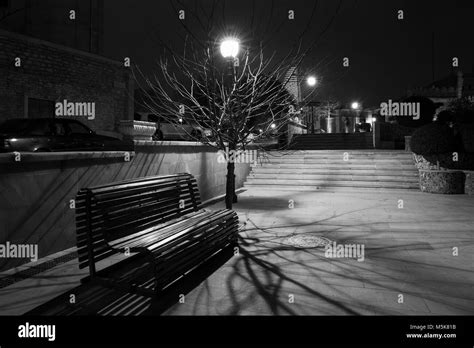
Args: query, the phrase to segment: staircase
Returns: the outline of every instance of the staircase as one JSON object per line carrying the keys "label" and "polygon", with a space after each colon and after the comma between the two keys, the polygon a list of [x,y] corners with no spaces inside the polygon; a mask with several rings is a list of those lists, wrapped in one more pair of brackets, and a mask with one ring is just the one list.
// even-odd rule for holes
{"label": "staircase", "polygon": [[291,147],[293,149],[303,150],[348,149],[373,149],[373,137],[372,133],[331,133],[329,134],[298,134],[293,137]]}
{"label": "staircase", "polygon": [[259,158],[258,164],[253,165],[250,173],[244,186],[248,188],[252,187],[273,190],[294,190],[315,191],[319,190],[338,191],[361,191],[408,190],[415,191],[419,190],[418,172],[413,161],[412,154],[404,151],[388,150],[309,150],[305,151],[295,151],[286,153],[275,151],[268,152]]}

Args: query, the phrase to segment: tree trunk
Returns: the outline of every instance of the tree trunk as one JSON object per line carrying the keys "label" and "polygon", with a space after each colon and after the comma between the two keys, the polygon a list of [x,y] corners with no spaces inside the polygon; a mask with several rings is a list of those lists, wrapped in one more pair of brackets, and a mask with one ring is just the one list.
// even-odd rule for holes
{"label": "tree trunk", "polygon": [[[226,193],[225,200],[227,209],[232,209],[232,204],[237,202],[237,196],[235,193],[235,156],[230,156],[230,158],[227,158],[227,165],[226,188]],[[235,151],[235,146],[230,145],[230,151]]]}
{"label": "tree trunk", "polygon": [[237,202],[237,198],[235,194],[235,163],[232,161],[228,161],[227,166],[226,188],[226,194],[225,198],[226,206],[227,209],[232,209],[232,204]]}

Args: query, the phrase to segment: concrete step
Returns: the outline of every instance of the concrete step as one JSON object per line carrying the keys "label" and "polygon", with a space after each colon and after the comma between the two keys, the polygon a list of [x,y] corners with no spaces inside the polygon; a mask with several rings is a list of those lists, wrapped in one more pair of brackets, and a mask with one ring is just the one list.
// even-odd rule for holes
{"label": "concrete step", "polygon": [[337,150],[299,150],[291,151],[286,152],[267,152],[263,154],[263,156],[270,157],[330,157],[347,155],[355,157],[372,157],[381,158],[400,157],[413,158],[412,154],[407,152],[402,152],[380,153],[375,152],[368,150],[349,150],[345,151]]}
{"label": "concrete step", "polygon": [[294,139],[293,142],[294,144],[301,143],[299,144],[312,143],[373,143],[372,139],[367,139],[363,138],[357,139],[334,138],[328,139],[313,139],[307,138],[309,139]]}
{"label": "concrete step", "polygon": [[352,153],[349,151],[332,151],[328,153],[323,152],[319,153],[315,151],[313,153],[299,152],[282,154],[276,153],[268,153],[260,154],[258,158],[273,158],[280,159],[284,160],[288,158],[297,159],[332,159],[336,158],[337,159],[345,157],[351,159],[368,159],[385,160],[398,159],[405,160],[409,160],[413,161],[413,156],[410,154],[401,154],[397,153],[387,154],[376,154],[367,152],[365,153]]}
{"label": "concrete step", "polygon": [[[378,154],[382,155],[397,154],[412,154],[403,150],[397,150],[389,149],[385,150],[377,149],[368,149],[364,150],[352,149],[348,149],[347,151],[352,154]],[[332,154],[340,151],[328,150],[295,150],[290,153],[301,154]],[[290,152],[286,151],[272,150],[265,153],[270,154],[286,154]]]}
{"label": "concrete step", "polygon": [[398,175],[407,176],[413,176],[418,177],[418,171],[414,168],[411,170],[392,170],[370,169],[321,169],[317,168],[309,169],[281,168],[273,168],[265,166],[257,166],[253,168],[252,173],[262,173],[285,174],[292,174],[296,175],[303,174],[316,174],[339,175],[376,175],[380,176],[389,175],[394,175],[395,172],[398,177]]}
{"label": "concrete step", "polygon": [[292,144],[345,144],[343,143],[350,144],[372,144],[373,146],[373,142],[371,141],[357,140],[358,141],[348,140],[343,140],[335,139],[333,140],[329,140],[325,141],[319,140],[311,140],[303,141],[297,140],[299,141],[293,141]]}
{"label": "concrete step", "polygon": [[260,157],[267,158],[337,158],[347,156],[353,158],[360,158],[362,159],[367,158],[388,159],[393,158],[414,159],[411,153],[404,152],[402,153],[376,153],[369,151],[359,151],[357,152],[352,150],[344,151],[337,150],[333,151],[329,150],[310,150],[308,151],[278,152],[267,152],[260,155]]}
{"label": "concrete step", "polygon": [[[341,190],[346,191],[353,190],[357,191],[364,190],[376,191],[381,190],[419,191],[419,176],[411,153],[399,150],[350,149],[346,147],[338,150],[328,149],[316,150],[312,149],[287,151],[273,151],[265,153],[259,157],[259,163],[252,165],[252,170],[244,186],[249,187],[277,190],[326,190],[330,191]],[[332,147],[345,146],[340,144],[333,144]]]}
{"label": "concrete step", "polygon": [[385,180],[368,180],[370,181],[362,180],[343,180],[307,179],[294,178],[286,179],[275,178],[270,181],[266,178],[248,178],[247,183],[262,184],[271,183],[272,186],[277,184],[284,185],[298,185],[323,186],[328,184],[338,186],[351,186],[374,187],[395,186],[400,188],[413,187],[418,187],[418,181],[414,182],[405,182]]}
{"label": "concrete step", "polygon": [[298,150],[325,149],[339,150],[356,149],[371,149],[372,147],[373,146],[369,146],[361,145],[362,146],[356,145],[346,145],[340,144],[338,145],[300,145],[290,146],[290,148],[294,150]]}
{"label": "concrete step", "polygon": [[373,144],[373,140],[364,138],[356,139],[355,139],[333,138],[331,139],[292,139],[292,143],[295,144],[317,143],[362,143]]}
{"label": "concrete step", "polygon": [[248,189],[256,190],[287,191],[304,191],[308,192],[312,191],[331,192],[367,192],[376,193],[391,192],[395,193],[418,192],[420,188],[397,188],[385,187],[381,188],[373,187],[358,187],[332,186],[328,185],[324,186],[317,186],[295,185],[269,185],[249,184],[245,183],[244,186]]}
{"label": "concrete step", "polygon": [[336,141],[357,142],[366,142],[373,141],[373,137],[352,137],[336,136],[333,136],[329,137],[296,137],[292,138],[293,143],[302,142],[326,142]]}
{"label": "concrete step", "polygon": [[419,189],[419,183],[411,183],[384,181],[354,181],[332,180],[325,180],[295,179],[291,180],[287,179],[272,179],[270,184],[268,179],[264,179],[250,178],[245,182],[244,186],[250,186],[254,185],[265,186],[290,186],[294,185],[298,186],[317,187],[324,187],[328,186],[335,187],[354,187],[377,188],[386,188],[409,189]]}
{"label": "concrete step", "polygon": [[377,175],[366,175],[344,174],[297,174],[267,173],[251,173],[248,178],[249,181],[256,179],[275,180],[273,179],[286,180],[311,180],[334,181],[361,181],[384,182],[395,182],[418,183],[419,179],[418,175],[410,175],[406,176],[402,175],[385,175],[381,176]]}
{"label": "concrete step", "polygon": [[415,169],[414,165],[393,165],[376,163],[364,164],[342,162],[333,164],[325,163],[275,163],[253,164],[251,166],[252,168],[257,167],[264,167],[274,169],[283,169],[287,168],[302,169],[310,170],[308,169],[352,169],[375,170],[413,170]]}
{"label": "concrete step", "polygon": [[332,136],[324,137],[326,136],[321,137],[317,136],[318,137],[302,137],[298,136],[291,139],[295,142],[306,142],[310,141],[315,142],[320,142],[341,141],[354,142],[373,141],[373,137],[362,137],[356,136],[358,137],[338,136]]}
{"label": "concrete step", "polygon": [[271,164],[285,163],[304,164],[339,164],[343,165],[348,164],[382,164],[405,165],[414,165],[413,160],[409,159],[405,160],[401,159],[373,159],[369,158],[365,159],[348,157],[348,160],[346,160],[342,157],[328,158],[270,158],[263,158],[257,162],[264,164],[268,163]]}

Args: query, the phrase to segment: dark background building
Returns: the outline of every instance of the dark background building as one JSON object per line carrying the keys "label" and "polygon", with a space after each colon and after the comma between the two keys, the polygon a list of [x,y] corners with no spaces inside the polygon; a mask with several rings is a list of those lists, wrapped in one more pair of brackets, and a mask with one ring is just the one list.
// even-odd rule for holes
{"label": "dark background building", "polygon": [[[104,4],[103,0],[0,0],[0,28],[15,32],[74,48],[94,53],[103,54],[103,42]],[[70,11],[75,10],[75,19],[70,19]]]}

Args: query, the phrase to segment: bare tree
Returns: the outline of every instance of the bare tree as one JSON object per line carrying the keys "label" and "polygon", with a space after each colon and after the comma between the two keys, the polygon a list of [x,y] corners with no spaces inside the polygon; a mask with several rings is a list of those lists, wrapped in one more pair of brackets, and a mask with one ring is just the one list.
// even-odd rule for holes
{"label": "bare tree", "polygon": [[[152,113],[179,127],[185,122],[197,124],[211,130],[210,134],[187,134],[189,137],[231,156],[227,156],[226,207],[230,209],[237,200],[235,193],[235,161],[248,147],[251,142],[257,147],[255,140],[266,138],[286,128],[293,115],[300,107],[286,88],[291,77],[287,74],[289,70],[296,72],[305,57],[331,25],[341,6],[340,1],[335,12],[318,36],[311,36],[313,40],[304,51],[302,47],[303,36],[310,33],[311,23],[316,12],[317,2],[314,4],[308,21],[284,57],[278,56],[274,53],[268,56],[264,53],[269,42],[276,39],[275,33],[281,29],[285,19],[275,28],[271,28],[270,22],[275,2],[271,1],[270,14],[263,28],[259,27],[259,15],[253,3],[250,19],[250,30],[253,38],[242,51],[237,62],[233,59],[224,63],[219,54],[217,44],[214,40],[216,31],[223,27],[218,18],[225,23],[225,2],[209,1],[210,6],[206,9],[197,1],[194,7],[188,5],[186,11],[191,14],[195,27],[191,30],[186,21],[179,21],[185,33],[181,38],[185,45],[178,53],[161,39],[159,44],[164,50],[158,62],[158,72],[152,77],[147,76],[138,69],[136,79],[144,97],[142,103]],[[169,1],[174,13],[185,6],[179,1]]]}
{"label": "bare tree", "polygon": [[[236,201],[235,190],[235,164],[248,148],[249,144],[257,139],[267,137],[285,127],[295,109],[295,101],[285,88],[284,77],[290,67],[299,64],[301,59],[298,55],[292,56],[278,62],[273,62],[271,57],[265,60],[262,49],[251,55],[250,49],[245,51],[239,65],[231,61],[225,66],[216,62],[218,54],[215,47],[198,48],[190,46],[186,47],[182,55],[171,52],[159,61],[159,74],[152,79],[142,75],[145,84],[142,89],[146,95],[143,102],[153,114],[159,115],[177,127],[183,122],[200,125],[211,130],[211,134],[202,134],[198,140],[202,143],[215,148],[225,154],[227,162],[226,207],[231,208]],[[196,137],[196,134],[187,134],[191,137]]]}

